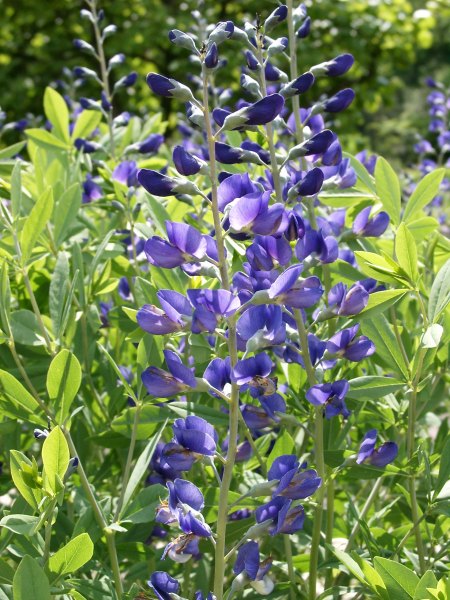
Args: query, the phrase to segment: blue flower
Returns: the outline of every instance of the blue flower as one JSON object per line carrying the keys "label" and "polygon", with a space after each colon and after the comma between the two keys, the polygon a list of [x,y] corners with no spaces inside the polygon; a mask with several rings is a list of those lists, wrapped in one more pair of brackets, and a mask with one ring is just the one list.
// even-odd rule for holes
{"label": "blue flower", "polygon": [[172,577],[168,573],[161,571],[157,571],[152,574],[148,583],[149,586],[157,596],[158,600],[171,600],[172,597],[171,594],[175,594],[180,590],[180,585],[178,581]]}
{"label": "blue flower", "polygon": [[189,391],[197,386],[196,378],[189,368],[182,364],[181,360],[178,355],[171,351],[165,349],[164,354],[169,372],[163,370],[152,366],[142,372],[141,379],[149,394],[158,397],[170,397],[184,392]]}
{"label": "blue flower", "polygon": [[350,411],[347,408],[344,400],[349,388],[349,383],[345,380],[339,380],[332,383],[318,384],[311,387],[306,393],[306,397],[309,402],[316,406],[324,406],[325,408],[324,413],[326,418],[329,419],[340,414],[346,419],[350,415]]}
{"label": "blue flower", "polygon": [[386,442],[384,443],[376,449],[377,431],[375,428],[366,433],[361,444],[356,461],[357,464],[362,464],[363,462],[367,462],[376,467],[383,467],[394,461],[398,454],[398,445],[394,442]]}

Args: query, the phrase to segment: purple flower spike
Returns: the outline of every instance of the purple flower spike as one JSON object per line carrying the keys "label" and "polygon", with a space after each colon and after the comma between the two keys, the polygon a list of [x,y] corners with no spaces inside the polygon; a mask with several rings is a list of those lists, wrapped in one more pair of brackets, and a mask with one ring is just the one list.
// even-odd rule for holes
{"label": "purple flower spike", "polygon": [[257,542],[253,541],[249,541],[239,548],[236,560],[233,569],[234,574],[238,575],[244,571],[248,578],[254,581],[256,579],[260,565],[259,560],[259,547]]}
{"label": "purple flower spike", "polygon": [[324,112],[333,113],[337,113],[342,111],[349,107],[353,101],[355,97],[355,92],[351,88],[347,88],[338,92],[323,103],[323,108]]}
{"label": "purple flower spike", "polygon": [[343,330],[332,336],[327,343],[326,348],[328,354],[342,356],[353,362],[358,362],[375,353],[375,346],[372,341],[365,336],[355,337],[359,329],[359,323],[354,326]]}
{"label": "purple flower spike", "polygon": [[360,447],[356,461],[357,464],[361,464],[364,462],[368,462],[372,465],[378,467],[384,467],[394,461],[398,454],[398,445],[394,442],[384,442],[377,450],[375,448],[377,437],[377,429],[372,429],[367,432],[364,437]]}
{"label": "purple flower spike", "polygon": [[256,349],[282,344],[285,340],[286,336],[286,325],[282,318],[282,310],[280,306],[267,305],[251,306],[246,310],[239,319],[237,323],[237,332],[241,339],[247,342],[247,348],[252,351]]}
{"label": "purple flower spike", "polygon": [[256,236],[253,243],[247,249],[246,254],[250,264],[255,270],[264,271],[268,271],[272,269],[277,265],[286,265],[290,260],[292,256],[292,251],[289,243],[285,237],[261,236]]}
{"label": "purple flower spike", "polygon": [[160,290],[157,295],[164,310],[152,305],[145,305],[137,312],[137,322],[144,331],[156,335],[166,334],[182,330],[186,325],[192,316],[193,309],[187,299],[181,294],[172,290]]}
{"label": "purple flower spike", "polygon": [[223,391],[226,385],[231,383],[231,363],[230,356],[224,359],[220,358],[216,358],[211,361],[204,372],[203,377],[211,386],[218,390]]}
{"label": "purple flower spike", "polygon": [[306,393],[306,397],[309,402],[316,406],[325,405],[325,417],[329,419],[340,414],[346,419],[350,415],[350,411],[346,407],[344,399],[349,389],[349,383],[345,380],[340,380],[333,383],[319,384],[311,387]]}
{"label": "purple flower spike", "polygon": [[177,170],[181,175],[188,176],[193,175],[199,172],[201,168],[202,164],[198,158],[186,151],[184,147],[179,145],[174,147],[172,158],[174,163]]}
{"label": "purple flower spike", "polygon": [[141,378],[144,385],[150,395],[162,397],[170,397],[190,390],[196,387],[196,378],[190,369],[181,363],[181,359],[173,351],[165,350],[164,353],[169,372],[163,370],[156,367],[149,367],[142,373]]}
{"label": "purple flower spike", "polygon": [[378,237],[384,233],[388,226],[389,222],[389,217],[387,213],[383,211],[379,212],[376,216],[370,219],[370,214],[373,208],[369,206],[363,209],[355,218],[352,228],[353,232],[357,235],[365,237]]}
{"label": "purple flower spike", "polygon": [[313,196],[319,193],[324,180],[324,176],[323,172],[320,168],[316,167],[306,173],[302,180],[295,185],[289,192],[288,197],[289,199],[303,197]]}
{"label": "purple flower spike", "polygon": [[171,600],[171,594],[175,594],[180,590],[180,585],[178,581],[172,577],[168,573],[161,571],[157,571],[152,574],[148,583],[149,586],[153,591],[158,599],[159,600]]}
{"label": "purple flower spike", "polygon": [[174,437],[176,441],[187,449],[195,453],[209,456],[213,456],[216,450],[218,436],[213,426],[209,424],[206,420],[196,416],[189,416],[185,419],[176,419],[173,426]]}
{"label": "purple flower spike", "polygon": [[207,241],[196,228],[184,223],[178,223],[167,221],[166,226],[169,243],[158,236],[151,237],[145,244],[144,250],[148,260],[151,264],[165,268],[171,268],[182,265],[187,262],[196,262],[205,257],[207,246]]}
{"label": "purple flower spike", "polygon": [[251,232],[262,235],[268,235],[273,234],[279,231],[284,222],[283,232],[287,226],[288,222],[286,213],[284,207],[280,202],[269,206],[270,191],[265,192],[255,192],[242,197],[233,202],[229,215],[230,224],[234,231],[239,232]]}
{"label": "purple flower spike", "polygon": [[205,289],[203,290],[191,289],[186,292],[189,298],[194,307],[203,306],[215,314],[228,317],[235,313],[240,306],[240,299],[228,291],[221,289],[213,290]]}

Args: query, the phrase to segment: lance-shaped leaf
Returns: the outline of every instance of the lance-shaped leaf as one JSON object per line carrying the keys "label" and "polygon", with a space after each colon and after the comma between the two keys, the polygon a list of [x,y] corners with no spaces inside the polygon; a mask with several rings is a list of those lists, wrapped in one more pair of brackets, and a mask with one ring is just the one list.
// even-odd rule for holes
{"label": "lance-shaped leaf", "polygon": [[54,403],[57,421],[62,423],[68,415],[70,407],[77,393],[81,383],[82,374],[80,364],[76,356],[66,349],[63,349],[55,356],[50,365],[47,375],[47,390],[50,398]]}
{"label": "lance-shaped leaf", "polygon": [[44,442],[42,449],[42,459],[44,467],[43,475],[45,488],[50,492],[55,494],[59,492],[61,488],[61,483],[67,470],[69,464],[70,454],[67,442],[59,426],[57,426],[51,432]]}

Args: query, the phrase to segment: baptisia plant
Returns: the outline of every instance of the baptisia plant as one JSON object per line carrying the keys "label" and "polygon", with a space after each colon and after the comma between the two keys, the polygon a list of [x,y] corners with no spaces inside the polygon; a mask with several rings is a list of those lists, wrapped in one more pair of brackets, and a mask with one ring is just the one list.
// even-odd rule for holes
{"label": "baptisia plant", "polygon": [[[170,30],[169,39],[190,61],[184,81],[154,71],[141,81],[147,91],[179,111],[174,149],[161,148],[165,124],[160,116],[115,115],[114,92],[129,90],[136,76],[127,72],[112,81],[126,59],[120,51],[107,60],[105,50],[116,29],[92,0],[81,15],[92,24],[95,43],[78,39],[76,47],[89,54],[100,69],[76,68],[75,88],[88,79],[100,88],[94,98],[62,97],[53,89],[45,93],[46,130],[27,129],[28,148],[10,172],[17,146],[1,154],[0,357],[1,451],[20,442],[8,465],[14,485],[1,518],[3,551],[0,594],[47,600],[51,597],[225,600],[262,596],[306,600],[344,596],[427,599],[443,597],[447,564],[442,539],[448,520],[448,428],[443,403],[448,356],[444,327],[448,302],[448,243],[424,208],[438,193],[444,171],[430,172],[403,204],[399,180],[385,159],[348,155],[337,134],[340,111],[353,109],[353,56],[343,53],[307,67],[309,34],[317,26],[304,5],[274,5],[271,13],[244,23],[224,21],[208,25],[200,11],[194,11],[191,31]],[[448,148],[444,122],[448,98],[435,83],[430,102],[444,162]],[[226,59],[241,57],[240,80],[224,88]]]}
{"label": "baptisia plant", "polygon": [[[355,257],[343,240],[382,234],[388,225],[389,216],[368,206],[348,224],[344,210],[331,211],[318,201],[321,190],[353,186],[357,177],[335,134],[325,126],[325,118],[348,108],[356,94],[349,87],[327,97],[317,95],[311,106],[299,107],[302,95],[313,90],[316,78],[344,76],[353,65],[353,57],[346,53],[297,75],[296,44],[309,33],[310,21],[303,5],[294,12],[291,4],[278,7],[264,22],[248,23],[242,28],[229,20],[206,28],[207,35],[171,30],[169,40],[188,50],[201,72],[191,87],[157,72],[147,75],[147,86],[157,95],[186,103],[187,126],[179,127],[185,138],[173,151],[173,165],[163,172],[145,168],[138,170],[137,180],[150,195],[162,198],[174,197],[189,204],[184,223],[165,221],[166,236],[154,235],[145,242],[145,254],[151,269],[181,269],[187,290],[160,289],[156,295],[160,306],[144,304],[136,314],[139,326],[150,335],[166,336],[165,357],[168,371],[151,365],[142,374],[142,382],[152,398],[186,398],[195,414],[175,421],[172,440],[161,447],[161,457],[173,473],[192,472],[194,468],[211,468],[220,490],[214,526],[209,527],[201,515],[203,500],[174,500],[177,486],[192,487],[199,499],[202,493],[186,479],[168,480],[169,506],[161,505],[157,519],[163,523],[178,523],[186,537],[169,542],[164,555],[182,562],[197,554],[190,549],[196,538],[208,538],[211,546],[203,551],[214,554],[214,598],[230,598],[249,583],[261,594],[269,594],[275,585],[270,573],[271,558],[261,562],[259,546],[266,536],[283,535],[293,598],[297,587],[289,536],[298,532],[309,519],[310,551],[309,598],[315,598],[325,484],[331,495],[334,481],[324,463],[324,418],[334,422],[349,420],[352,411],[345,405],[350,383],[343,376],[354,364],[374,354],[376,345],[366,336],[357,336],[359,326],[350,320],[368,305],[371,288],[364,280],[343,284],[330,269],[342,252],[352,265]],[[244,53],[246,62],[241,81],[245,97],[237,99],[216,86],[223,63],[222,56],[232,48]],[[246,497],[262,499],[254,514],[256,521],[231,548],[228,531],[233,506],[239,507]],[[214,406],[228,418],[228,432],[220,455],[217,433],[206,415],[208,406]],[[241,460],[255,460],[259,482],[239,484],[244,494],[231,503],[242,476],[236,467]],[[167,574],[155,573],[149,582],[160,598],[181,587]],[[282,455],[273,435],[282,431],[290,450],[309,457],[316,469],[306,468],[297,454]],[[286,361],[301,366],[301,387],[295,390],[285,379]],[[193,351],[199,336],[211,358],[198,364]],[[287,19],[290,37],[271,37]],[[295,402],[303,403],[303,417],[299,420],[290,411]],[[291,62],[288,74],[281,68],[289,48]],[[316,508],[297,503],[312,496]],[[376,466],[391,462],[366,456]],[[300,450],[294,442],[297,436],[304,441]],[[239,442],[246,437],[246,448]]]}

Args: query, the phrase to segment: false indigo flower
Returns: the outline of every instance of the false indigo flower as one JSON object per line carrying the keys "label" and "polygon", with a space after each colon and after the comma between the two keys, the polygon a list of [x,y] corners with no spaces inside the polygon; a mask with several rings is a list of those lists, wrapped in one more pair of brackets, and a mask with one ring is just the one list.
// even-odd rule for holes
{"label": "false indigo flower", "polygon": [[259,154],[251,150],[230,146],[224,143],[216,142],[215,145],[215,149],[216,159],[223,164],[233,164],[246,163],[263,164],[263,161],[259,155]]}
{"label": "false indigo flower", "polygon": [[167,556],[177,563],[184,563],[189,561],[193,557],[200,558],[199,545],[199,537],[192,534],[184,534],[167,544],[161,557],[163,561]]}
{"label": "false indigo flower", "polygon": [[147,138],[140,142],[136,144],[135,148],[139,153],[144,154],[148,154],[157,152],[159,148],[164,141],[164,135],[153,133],[155,134],[150,134]]}
{"label": "false indigo flower", "polygon": [[170,30],[168,36],[170,41],[175,45],[182,47],[191,51],[196,54],[199,54],[197,49],[193,38],[187,34],[177,29],[173,29],[175,30]]}
{"label": "false indigo flower", "polygon": [[181,175],[188,176],[193,175],[199,172],[202,166],[202,162],[198,158],[186,151],[183,146],[178,145],[174,147],[172,158],[174,163],[177,170]]}
{"label": "false indigo flower", "polygon": [[217,66],[219,57],[218,56],[218,50],[216,42],[212,43],[207,52],[204,61],[205,66],[209,69],[213,69]]}
{"label": "false indigo flower", "polygon": [[378,237],[384,233],[389,223],[389,217],[387,213],[383,211],[379,212],[376,216],[370,219],[369,217],[372,209],[372,207],[368,206],[358,213],[354,220],[352,229],[355,234],[365,237]]}
{"label": "false indigo flower", "polygon": [[287,84],[281,88],[280,93],[285,99],[307,92],[311,88],[315,81],[314,75],[310,72],[306,72],[293,81]]}
{"label": "false indigo flower", "polygon": [[197,386],[196,378],[190,369],[182,364],[181,360],[178,355],[171,351],[165,349],[164,354],[169,372],[153,366],[147,368],[141,375],[141,379],[149,394],[158,397],[170,397],[187,391]]}
{"label": "false indigo flower", "polygon": [[280,306],[266,305],[252,306],[246,310],[238,320],[236,328],[239,337],[246,342],[246,347],[248,351],[254,351],[261,348],[282,344],[285,340],[286,336],[286,325],[283,319],[282,310]]}
{"label": "false indigo flower", "polygon": [[231,361],[229,356],[224,359],[220,358],[216,358],[211,361],[204,372],[203,377],[211,386],[220,391],[223,391],[226,385],[231,383]]}
{"label": "false indigo flower", "polygon": [[219,22],[215,27],[208,37],[208,41],[210,44],[213,43],[219,44],[226,40],[231,38],[235,32],[235,27],[233,21],[226,21],[224,22]]}
{"label": "false indigo flower", "polygon": [[267,33],[270,31],[280,23],[286,19],[288,13],[286,5],[281,5],[276,8],[269,16],[266,20],[264,24],[264,32]]}
{"label": "false indigo flower", "polygon": [[324,153],[332,143],[335,138],[334,134],[328,129],[319,132],[300,144],[291,149],[288,155],[288,159],[290,160],[301,157]]}
{"label": "false indigo flower", "polygon": [[257,234],[266,235],[282,231],[287,227],[287,216],[284,207],[281,203],[275,203],[269,207],[270,191],[264,192],[255,192],[244,196],[234,201],[229,213],[229,218],[230,224],[234,231],[239,232],[252,232]]}
{"label": "false indigo flower", "polygon": [[257,542],[253,541],[249,541],[239,548],[236,560],[232,571],[237,575],[243,572],[247,575],[250,580],[255,580],[259,569],[259,547]]}
{"label": "false indigo flower", "polygon": [[258,186],[250,180],[248,173],[243,174],[235,174],[228,177],[221,182],[218,187],[218,203],[219,209],[223,212],[226,206],[234,200],[257,191],[260,190]]}
{"label": "false indigo flower", "polygon": [[333,335],[327,343],[326,348],[327,352],[331,355],[336,355],[344,357],[353,362],[358,362],[375,353],[375,345],[370,339],[364,336],[355,337],[359,329],[359,324],[357,324],[352,327],[343,330]]}
{"label": "false indigo flower", "polygon": [[256,509],[255,514],[257,523],[261,523],[270,519],[273,523],[268,530],[271,536],[279,533],[286,534],[292,534],[301,529],[302,529],[305,517],[304,513],[304,509],[302,505],[292,506],[293,500],[284,497],[278,496]]}
{"label": "false indigo flower", "polygon": [[362,311],[367,305],[369,298],[369,292],[359,283],[354,284],[347,292],[347,286],[342,283],[338,283],[330,289],[328,296],[329,308],[331,308],[332,312],[341,316],[350,316],[355,315]]}
{"label": "false indigo flower", "polygon": [[314,405],[317,406],[325,405],[325,417],[329,419],[340,414],[346,419],[350,415],[350,411],[346,407],[344,399],[349,389],[349,383],[345,380],[340,380],[332,383],[318,384],[311,387],[306,393],[306,397],[309,402]]}
{"label": "false indigo flower", "polygon": [[270,164],[270,153],[262,148],[260,145],[255,142],[249,141],[251,140],[247,140],[241,143],[241,149],[252,152],[257,154],[262,161],[266,164]]}
{"label": "false indigo flower", "polygon": [[185,419],[176,419],[173,425],[173,429],[174,437],[172,442],[167,444],[163,450],[163,455],[170,466],[176,470],[181,471],[189,470],[197,459],[201,456],[214,456],[218,437],[214,429],[208,422],[201,418],[196,416],[189,416]]}
{"label": "false indigo flower", "polygon": [[269,356],[265,353],[261,353],[249,358],[239,360],[232,371],[232,380],[237,384],[241,386],[246,384],[253,385],[258,385],[258,381],[267,378],[273,368],[273,364]]}
{"label": "false indigo flower", "polygon": [[139,326],[146,332],[156,335],[161,335],[182,330],[186,325],[192,316],[193,309],[187,299],[181,294],[172,290],[160,290],[157,295],[165,312],[153,305],[146,304],[138,311],[136,316]]}
{"label": "false indigo flower", "polygon": [[97,151],[102,149],[101,145],[95,142],[86,140],[81,138],[77,138],[74,142],[74,146],[75,146],[77,150],[82,150],[85,154],[93,153]]}
{"label": "false indigo flower", "polygon": [[251,126],[264,125],[274,120],[281,112],[284,106],[284,98],[279,94],[275,93],[267,96],[260,100],[228,115],[225,120],[222,126],[224,130],[231,130],[246,126]]}
{"label": "false indigo flower", "polygon": [[377,437],[377,429],[372,429],[366,433],[361,444],[356,461],[357,465],[367,461],[372,465],[378,467],[383,467],[394,461],[398,454],[398,445],[394,442],[386,442],[384,443],[376,449],[375,448]]}
{"label": "false indigo flower", "polygon": [[321,169],[316,167],[307,172],[304,177],[289,190],[288,196],[288,200],[297,199],[300,197],[306,197],[318,194],[322,186],[324,179],[324,175]]}
{"label": "false indigo flower", "polygon": [[207,248],[207,241],[197,229],[185,223],[178,223],[166,221],[166,226],[169,242],[157,236],[148,239],[144,247],[147,258],[151,264],[165,268],[171,268],[182,265],[187,262],[195,262],[201,259],[205,256]]}
{"label": "false indigo flower", "polygon": [[322,481],[314,469],[309,469],[305,470],[305,464],[300,465],[295,455],[283,455],[276,458],[272,464],[267,476],[269,481],[276,481],[275,487],[271,497],[282,496],[294,500],[306,498],[312,495],[320,486]]}
{"label": "false indigo flower", "polygon": [[305,236],[300,240],[297,243],[295,252],[298,259],[302,261],[308,256],[315,254],[320,262],[326,264],[334,262],[338,257],[338,245],[336,239],[332,236],[327,236],[325,237],[322,230],[317,231],[310,229],[305,232]]}
{"label": "false indigo flower", "polygon": [[343,111],[354,101],[355,93],[351,88],[347,88],[338,92],[333,96],[326,100],[323,104],[323,108],[324,112],[333,113],[337,113]]}
{"label": "false indigo flower", "polygon": [[307,37],[309,35],[311,26],[311,17],[307,16],[302,24],[297,31],[296,34],[299,39],[303,39]]}
{"label": "false indigo flower", "polygon": [[289,243],[285,237],[261,236],[255,236],[254,241],[246,250],[246,255],[252,268],[256,270],[271,270],[277,265],[286,265],[290,260],[292,256],[292,250]]}
{"label": "false indigo flower", "polygon": [[197,193],[196,187],[187,180],[175,179],[167,176],[157,171],[146,169],[140,169],[137,174],[137,178],[140,184],[151,194],[158,196],[165,197],[177,194],[190,193]]}
{"label": "false indigo flower", "polygon": [[270,287],[268,291],[269,298],[276,303],[286,305],[295,308],[309,308],[318,302],[323,293],[323,289],[318,278],[314,276],[299,280],[299,277],[302,270],[301,266],[294,265],[285,270],[275,281]]}
{"label": "false indigo flower", "polygon": [[191,533],[201,537],[208,537],[212,534],[209,526],[205,523],[200,512],[204,506],[204,501],[203,494],[194,484],[189,481],[177,478],[174,482],[167,482],[167,486],[169,491],[168,506],[172,514],[176,517],[183,532],[189,534]]}
{"label": "false indigo flower", "polygon": [[127,75],[119,79],[114,85],[114,90],[116,90],[123,87],[128,88],[126,87],[131,87],[136,83],[137,79],[137,74],[136,72],[132,72]]}
{"label": "false indigo flower", "polygon": [[112,174],[112,178],[120,183],[129,187],[137,186],[137,165],[135,161],[123,161],[115,168]]}
{"label": "false indigo flower", "polygon": [[194,100],[191,90],[186,86],[174,80],[155,73],[148,73],[146,80],[148,85],[152,91],[158,95],[170,98],[175,98],[183,102],[189,102]]}
{"label": "false indigo flower", "polygon": [[254,54],[249,50],[245,50],[245,54],[247,65],[250,70],[255,71],[259,70],[260,66],[260,64],[258,60]]}
{"label": "false indigo flower", "polygon": [[178,581],[172,577],[168,573],[161,571],[157,571],[152,574],[148,583],[149,586],[157,596],[158,600],[171,600],[172,594],[176,594],[180,590],[180,585]]}
{"label": "false indigo flower", "polygon": [[103,192],[101,188],[94,180],[90,174],[87,174],[86,178],[82,185],[83,189],[82,200],[83,203],[88,203],[96,200],[102,198]]}
{"label": "false indigo flower", "polygon": [[324,74],[333,77],[339,76],[346,73],[351,68],[354,63],[354,57],[350,54],[342,54],[329,61],[316,65],[312,67],[311,72],[315,75],[319,75]]}

